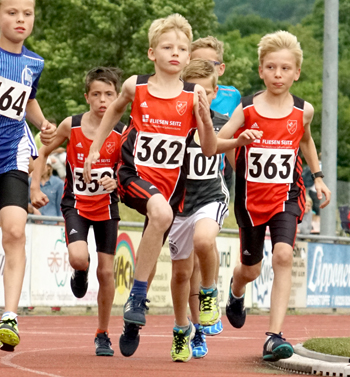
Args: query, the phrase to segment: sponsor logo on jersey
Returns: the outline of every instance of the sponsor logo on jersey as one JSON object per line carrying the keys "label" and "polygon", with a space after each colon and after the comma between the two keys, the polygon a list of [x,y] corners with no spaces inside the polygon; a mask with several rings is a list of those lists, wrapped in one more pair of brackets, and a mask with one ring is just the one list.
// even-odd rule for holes
{"label": "sponsor logo on jersey", "polygon": [[83,148],[83,146],[81,142],[80,142],[75,146],[78,148]]}
{"label": "sponsor logo on jersey", "polygon": [[77,159],[83,161],[84,161],[84,154],[82,153],[77,153]]}
{"label": "sponsor logo on jersey", "polygon": [[148,108],[148,106],[145,100],[140,106],[141,107]]}
{"label": "sponsor logo on jersey", "polygon": [[27,86],[32,86],[33,80],[33,73],[27,66],[23,69],[22,74],[22,83]]}
{"label": "sponsor logo on jersey", "polygon": [[142,117],[142,122],[144,123],[148,123],[149,121],[149,115],[147,114],[143,114]]}
{"label": "sponsor logo on jersey", "polygon": [[106,149],[107,153],[112,154],[115,150],[115,142],[107,142],[106,145]]}
{"label": "sponsor logo on jersey", "polygon": [[287,123],[287,128],[290,134],[292,135],[296,132],[297,128],[297,120],[288,120]]}
{"label": "sponsor logo on jersey", "polygon": [[252,128],[259,129],[259,127],[257,123],[256,122],[250,127]]}
{"label": "sponsor logo on jersey", "polygon": [[176,105],[176,109],[180,116],[184,115],[187,109],[187,102],[185,101],[178,101]]}

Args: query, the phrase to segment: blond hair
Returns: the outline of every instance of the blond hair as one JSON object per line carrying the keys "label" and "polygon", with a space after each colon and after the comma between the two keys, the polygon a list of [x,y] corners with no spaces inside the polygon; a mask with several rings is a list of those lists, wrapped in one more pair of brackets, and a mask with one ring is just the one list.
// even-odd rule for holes
{"label": "blond hair", "polygon": [[196,79],[202,79],[211,78],[214,91],[218,81],[218,75],[217,71],[212,63],[207,60],[197,58],[192,60],[191,60],[189,64],[184,68],[181,74],[181,78],[185,81]]}
{"label": "blond hair", "polygon": [[281,30],[274,33],[268,34],[262,37],[258,45],[258,53],[259,63],[261,66],[266,55],[270,53],[279,51],[283,49],[288,49],[295,57],[297,69],[301,68],[302,63],[303,59],[303,53],[299,42],[298,41],[296,36],[286,31]]}
{"label": "blond hair", "polygon": [[224,43],[216,38],[212,36],[206,36],[208,37],[198,39],[191,44],[191,50],[192,52],[199,49],[204,48],[209,48],[213,49],[216,53],[219,61],[221,64],[223,61],[224,47]]}
{"label": "blond hair", "polygon": [[163,34],[173,30],[183,32],[189,40],[189,47],[193,37],[192,30],[191,26],[185,17],[177,13],[169,16],[165,18],[161,18],[153,21],[149,29],[148,35],[149,43],[149,47],[154,48],[158,45],[160,36]]}

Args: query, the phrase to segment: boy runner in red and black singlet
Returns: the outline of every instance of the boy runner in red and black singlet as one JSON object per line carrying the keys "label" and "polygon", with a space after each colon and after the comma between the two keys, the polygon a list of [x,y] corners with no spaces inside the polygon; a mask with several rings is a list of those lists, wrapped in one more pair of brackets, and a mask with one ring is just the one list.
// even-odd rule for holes
{"label": "boy runner in red and black singlet", "polygon": [[[274,361],[291,357],[293,353],[293,347],[282,336],[281,330],[288,305],[291,287],[291,273],[293,257],[293,251],[297,230],[297,223],[302,220],[305,204],[305,189],[301,175],[302,169],[300,150],[314,175],[318,196],[321,200],[323,192],[325,199],[321,206],[326,207],[330,200],[330,191],[322,180],[323,174],[319,170],[318,158],[310,127],[314,111],[311,104],[292,95],[289,91],[294,81],[299,79],[302,60],[302,51],[296,37],[285,31],[264,35],[259,44],[259,73],[267,89],[250,97],[243,98],[230,120],[218,134],[218,149],[221,153],[231,148],[236,148],[236,182],[235,213],[240,230],[241,252],[241,263],[236,266],[234,270],[229,297],[226,308],[226,314],[232,326],[239,328],[244,325],[246,314],[244,306],[245,285],[259,276],[261,265],[266,227],[269,226],[273,249],[272,264],[274,275],[271,297],[270,322],[263,350],[263,360]],[[246,145],[237,145],[237,139],[230,139],[234,135]]]}
{"label": "boy runner in red and black singlet", "polygon": [[[200,86],[186,83],[180,80],[181,69],[189,62],[192,33],[191,27],[185,18],[177,13],[153,22],[149,30],[149,38],[150,46],[148,52],[149,59],[154,62],[155,74],[144,76],[132,76],[124,82],[120,97],[111,105],[103,119],[99,136],[91,146],[90,154],[85,163],[84,178],[87,183],[91,180],[90,165],[99,158],[99,151],[105,138],[109,133],[114,123],[120,119],[128,104],[132,101],[131,121],[122,138],[122,161],[118,173],[118,188],[122,201],[146,216],[146,226],[138,249],[134,283],[128,300],[124,307],[124,330],[119,343],[123,356],[131,356],[137,349],[139,342],[139,327],[146,324],[145,314],[147,307],[147,285],[180,202],[184,194],[184,185],[187,172],[187,165],[185,160],[186,148],[197,126],[203,152],[210,157],[216,150],[216,139],[204,91]],[[186,323],[178,324],[185,327],[184,336],[188,343],[194,334],[194,326],[186,319]]]}
{"label": "boy runner in red and black singlet", "polygon": [[114,258],[116,247],[119,216],[116,176],[116,170],[120,155],[121,135],[125,124],[117,122],[106,139],[101,150],[100,158],[92,167],[92,180],[87,184],[83,179],[83,166],[91,145],[99,130],[101,120],[106,110],[117,97],[120,90],[120,70],[116,68],[97,67],[89,71],[86,77],[86,89],[85,98],[90,107],[88,112],[67,118],[59,125],[56,138],[49,146],[40,148],[39,157],[36,162],[31,187],[31,198],[33,206],[39,208],[48,202],[47,196],[40,192],[40,171],[43,167],[49,154],[66,140],[68,140],[67,149],[65,186],[61,204],[62,211],[65,221],[66,241],[68,248],[70,263],[74,270],[71,280],[71,287],[75,297],[82,298],[85,294],[88,287],[89,256],[87,242],[89,228],[93,225],[98,258],[97,277],[99,282],[98,303],[98,327],[95,337],[96,356],[110,356],[114,354],[109,337],[108,328],[115,291],[114,284]]}

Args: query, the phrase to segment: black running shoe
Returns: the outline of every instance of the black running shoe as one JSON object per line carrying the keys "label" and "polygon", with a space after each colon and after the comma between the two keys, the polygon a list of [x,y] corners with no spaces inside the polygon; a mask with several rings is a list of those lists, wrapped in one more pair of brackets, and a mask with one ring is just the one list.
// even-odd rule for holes
{"label": "black running shoe", "polygon": [[236,328],[240,328],[244,325],[246,318],[246,309],[244,306],[244,297],[237,299],[233,297],[231,290],[232,281],[232,277],[230,283],[229,297],[226,306],[226,315],[231,325]]}
{"label": "black running shoe", "polygon": [[131,294],[128,299],[124,307],[124,314],[123,318],[125,322],[136,324],[142,326],[146,324],[145,312],[149,309],[146,302],[151,302],[147,298],[142,295]]}
{"label": "black running shoe", "polygon": [[132,356],[134,354],[138,347],[140,340],[139,330],[141,329],[141,326],[132,323],[124,322],[124,329],[122,335],[120,336],[119,343],[119,347],[121,352],[123,356],[128,357]]}
{"label": "black running shoe", "polygon": [[99,356],[112,356],[114,355],[114,351],[111,347],[112,344],[109,337],[108,336],[107,332],[103,332],[105,333],[98,333],[96,337],[94,343],[95,343],[96,351],[96,355]]}
{"label": "black running shoe", "polygon": [[277,334],[269,332],[267,332],[266,335],[270,336],[266,341],[263,348],[263,359],[266,361],[274,362],[281,359],[285,359],[289,358],[293,355],[294,351],[293,346],[282,337],[282,333]]}
{"label": "black running shoe", "polygon": [[71,288],[73,293],[75,297],[80,298],[84,297],[87,291],[88,287],[88,275],[90,264],[90,257],[89,255],[88,262],[89,264],[87,270],[84,271],[80,270],[74,270],[72,275],[71,278]]}

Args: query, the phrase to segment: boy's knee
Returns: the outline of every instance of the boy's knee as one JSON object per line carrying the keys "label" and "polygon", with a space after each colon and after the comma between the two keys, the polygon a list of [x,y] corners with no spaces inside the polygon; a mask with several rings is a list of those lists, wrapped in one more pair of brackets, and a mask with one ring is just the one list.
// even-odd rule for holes
{"label": "boy's knee", "polygon": [[214,240],[209,237],[204,236],[203,235],[197,236],[199,235],[194,235],[193,240],[193,246],[195,251],[197,255],[199,255],[203,252],[208,253],[206,252],[213,250],[214,252],[214,244],[215,240]]}
{"label": "boy's knee", "polygon": [[161,205],[153,206],[153,207],[147,214],[149,220],[149,224],[152,224],[156,226],[159,230],[163,230],[164,232],[169,229],[172,223],[174,215],[172,209],[168,203],[165,204],[167,205]]}
{"label": "boy's knee", "polygon": [[242,265],[241,272],[242,275],[245,280],[250,282],[254,280],[259,277],[261,270],[261,264],[259,263],[257,264],[252,266],[248,266]]}
{"label": "boy's knee", "polygon": [[188,269],[178,269],[174,268],[172,272],[172,278],[174,283],[179,284],[184,283],[189,281],[191,277],[192,271]]}
{"label": "boy's knee", "polygon": [[4,245],[12,244],[21,242],[25,244],[25,230],[26,229],[21,226],[14,224],[13,225],[5,227],[2,228],[2,241]]}
{"label": "boy's knee", "polygon": [[292,266],[293,258],[293,254],[288,252],[279,252],[273,254],[273,264],[276,265],[283,267],[290,267]]}
{"label": "boy's knee", "polygon": [[97,278],[100,284],[104,282],[110,282],[113,278],[114,280],[114,273],[113,269],[99,266],[97,268]]}

